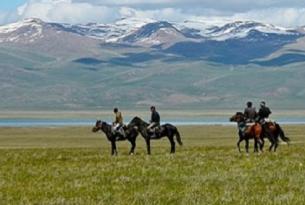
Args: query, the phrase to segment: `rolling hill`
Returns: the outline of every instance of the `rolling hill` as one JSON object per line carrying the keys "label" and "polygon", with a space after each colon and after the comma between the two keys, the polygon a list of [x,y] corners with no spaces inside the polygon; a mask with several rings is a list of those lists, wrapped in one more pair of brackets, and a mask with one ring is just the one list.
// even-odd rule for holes
{"label": "rolling hill", "polygon": [[112,24],[102,24],[92,23],[84,25],[74,25],[44,22],[38,19],[27,19],[20,22],[0,27],[0,109],[107,109],[116,106],[128,108],[145,108],[152,104],[167,109],[236,108],[244,105],[247,100],[259,101],[263,99],[274,107],[286,109],[303,109],[305,97],[305,69],[304,30],[299,28],[292,30],[255,22],[241,21],[217,25],[208,25],[201,22],[186,21],[182,23],[161,22],[150,19],[122,19]]}

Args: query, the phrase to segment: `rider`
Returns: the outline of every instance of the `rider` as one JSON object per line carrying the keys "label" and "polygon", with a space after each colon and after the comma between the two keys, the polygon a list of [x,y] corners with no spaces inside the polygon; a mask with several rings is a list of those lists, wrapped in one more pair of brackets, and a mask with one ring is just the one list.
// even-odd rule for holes
{"label": "rider", "polygon": [[153,132],[155,133],[154,134],[153,138],[154,136],[158,136],[158,134],[160,133],[156,132],[153,131],[154,128],[158,128],[160,125],[160,116],[158,112],[156,110],[155,106],[151,106],[150,108],[151,112],[151,118],[149,126],[147,127],[148,131]]}
{"label": "rider", "polygon": [[264,124],[266,122],[270,122],[269,115],[272,113],[270,109],[268,108],[270,107],[267,107],[265,102],[263,100],[260,104],[260,108],[258,114],[258,119],[261,124]]}
{"label": "rider", "polygon": [[113,123],[113,131],[116,132],[120,133],[125,139],[125,133],[123,129],[123,118],[121,112],[119,112],[118,108],[114,108],[115,119]]}
{"label": "rider", "polygon": [[255,122],[256,115],[257,115],[255,107],[252,107],[252,102],[248,101],[250,102],[247,102],[247,106],[244,111],[244,115],[246,119],[246,121],[247,123],[251,123]]}

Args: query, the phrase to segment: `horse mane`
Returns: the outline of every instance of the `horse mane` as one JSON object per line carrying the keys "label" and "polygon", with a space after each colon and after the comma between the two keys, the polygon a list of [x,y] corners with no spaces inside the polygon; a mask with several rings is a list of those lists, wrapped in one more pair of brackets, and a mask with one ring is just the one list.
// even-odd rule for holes
{"label": "horse mane", "polygon": [[137,116],[135,116],[130,122],[129,124],[149,124],[147,123],[139,117]]}

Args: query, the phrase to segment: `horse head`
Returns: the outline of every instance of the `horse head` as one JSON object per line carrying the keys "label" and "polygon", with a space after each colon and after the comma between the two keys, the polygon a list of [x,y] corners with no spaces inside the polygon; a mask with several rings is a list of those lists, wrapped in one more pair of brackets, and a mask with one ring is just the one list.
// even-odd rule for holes
{"label": "horse head", "polygon": [[101,130],[104,125],[106,123],[101,121],[102,120],[97,120],[94,127],[92,128],[92,132],[96,132],[100,130],[100,128]]}
{"label": "horse head", "polygon": [[244,114],[242,112],[238,112],[230,118],[230,121],[233,122],[238,122],[236,123],[243,122],[245,119]]}

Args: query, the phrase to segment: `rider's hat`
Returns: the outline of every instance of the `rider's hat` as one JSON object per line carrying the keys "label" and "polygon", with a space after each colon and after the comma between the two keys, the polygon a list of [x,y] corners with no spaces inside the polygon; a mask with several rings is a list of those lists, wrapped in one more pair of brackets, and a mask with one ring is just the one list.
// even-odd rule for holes
{"label": "rider's hat", "polygon": [[265,106],[266,105],[265,101],[261,101],[260,104],[261,106]]}

